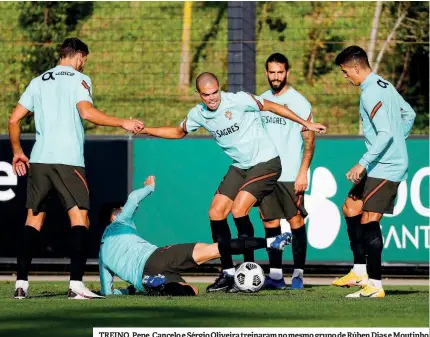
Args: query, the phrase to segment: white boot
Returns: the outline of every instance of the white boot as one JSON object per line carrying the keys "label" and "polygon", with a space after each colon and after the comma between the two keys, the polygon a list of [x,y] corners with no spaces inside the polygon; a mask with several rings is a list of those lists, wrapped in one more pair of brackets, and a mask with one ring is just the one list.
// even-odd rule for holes
{"label": "white boot", "polygon": [[70,284],[68,292],[68,298],[71,299],[88,300],[90,299],[103,298],[105,297],[96,294],[91,291],[86,287],[82,281],[70,281]]}

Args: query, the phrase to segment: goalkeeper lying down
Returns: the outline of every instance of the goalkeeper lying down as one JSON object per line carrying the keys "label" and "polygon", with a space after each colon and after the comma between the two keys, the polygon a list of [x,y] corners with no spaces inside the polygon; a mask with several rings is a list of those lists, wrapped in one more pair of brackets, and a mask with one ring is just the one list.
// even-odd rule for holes
{"label": "goalkeeper lying down", "polygon": [[[133,215],[142,199],[154,191],[155,185],[155,177],[149,176],[144,183],[145,187],[134,191],[130,194],[126,203],[123,207],[109,209],[111,223],[105,230],[101,240],[99,259],[101,290],[101,295],[111,295],[132,294],[136,291],[151,295],[188,296],[198,296],[198,288],[186,283],[180,275],[181,271],[195,267],[210,260],[218,258],[225,254],[241,254],[246,249],[254,250],[269,247],[282,250],[291,241],[291,233],[285,233],[269,239],[251,237],[234,239],[211,244],[201,243],[176,244],[160,248],[148,242],[139,236],[133,221]],[[115,275],[133,285],[125,289],[113,289],[113,279]]]}

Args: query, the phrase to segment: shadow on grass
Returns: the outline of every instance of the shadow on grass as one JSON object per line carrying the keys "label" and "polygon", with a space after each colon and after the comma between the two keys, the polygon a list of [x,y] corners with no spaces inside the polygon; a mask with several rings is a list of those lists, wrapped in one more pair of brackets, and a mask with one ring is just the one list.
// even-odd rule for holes
{"label": "shadow on grass", "polygon": [[298,292],[303,291],[310,290],[313,288],[317,288],[322,286],[316,285],[304,285],[304,289],[292,289],[290,285],[286,285],[288,286],[284,289],[263,289],[259,291],[264,292],[276,294],[274,293],[288,292]]}
{"label": "shadow on grass", "polygon": [[[171,307],[149,301],[138,305],[134,303],[129,306],[121,306],[113,305],[108,307],[93,306],[89,307],[85,305],[77,309],[63,308],[59,307],[55,310],[45,311],[39,307],[35,307],[32,313],[21,314],[0,318],[0,335],[9,337],[46,336],[71,336],[76,337],[92,335],[92,327],[177,327],[224,326],[228,324],[232,326],[253,326],[260,320],[268,319],[264,313],[248,312],[240,312],[217,308],[190,308],[186,305]],[[271,314],[271,320],[286,320],[283,312]],[[294,315],[291,319],[306,319],[306,315]]]}
{"label": "shadow on grass", "polygon": [[385,294],[388,295],[407,295],[417,293],[421,293],[421,291],[413,290],[385,290]]}
{"label": "shadow on grass", "polygon": [[67,292],[43,292],[43,293],[36,295],[32,296],[31,294],[29,298],[29,299],[46,298],[52,298],[54,297],[63,298],[67,296]]}

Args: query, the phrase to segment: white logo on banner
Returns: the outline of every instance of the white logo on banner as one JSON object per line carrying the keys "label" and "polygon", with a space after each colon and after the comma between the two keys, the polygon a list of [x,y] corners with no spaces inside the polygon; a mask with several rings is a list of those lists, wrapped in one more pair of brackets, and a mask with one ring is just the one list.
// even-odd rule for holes
{"label": "white logo on banner", "polygon": [[17,177],[13,172],[12,165],[7,162],[1,162],[0,160],[0,171],[5,172],[7,176],[1,175],[0,176],[0,201],[8,201],[14,198],[15,194],[11,188],[10,188],[6,190],[5,191],[1,190],[1,186],[16,186],[18,182],[18,178]]}
{"label": "white logo on banner", "polygon": [[[337,192],[337,185],[336,180],[332,173],[325,167],[319,167],[313,170],[312,178],[308,170],[308,178],[311,188],[306,189],[305,200],[305,207],[308,212],[308,216],[306,220],[308,229],[307,230],[308,242],[313,248],[320,249],[325,249],[331,246],[335,240],[339,232],[342,220],[341,205],[337,205],[329,199],[335,196]],[[384,241],[384,247],[388,247],[392,242],[399,249],[405,249],[411,245],[419,249],[420,236],[422,236],[425,248],[429,248],[430,244],[430,226],[417,225],[413,227],[399,226],[392,225],[388,227],[388,232]],[[424,167],[417,171],[412,179],[410,189],[410,197],[413,208],[420,215],[424,217],[430,217],[430,208],[424,206],[421,199],[420,191],[423,180],[430,175],[430,167]],[[408,198],[408,186],[404,180],[399,186],[395,207],[392,215],[386,214],[383,216],[390,217],[394,217],[401,214],[404,210],[406,206]],[[281,219],[281,224],[282,232],[291,231],[289,224],[285,219]]]}
{"label": "white logo on banner", "polygon": [[339,209],[335,203],[328,199],[335,196],[337,191],[337,184],[335,178],[329,170],[323,167],[319,167],[314,170],[312,177],[312,188],[309,194],[305,194],[305,202],[306,208],[309,213],[308,222],[308,241],[311,246],[318,249],[324,249],[330,246],[336,238],[339,232],[341,224],[341,215]]}
{"label": "white logo on banner", "polygon": [[[326,167],[318,167],[313,172],[311,182],[310,177],[310,173],[308,170],[308,180],[311,184],[312,188],[309,193],[309,186],[305,198],[305,207],[308,212],[308,216],[306,220],[308,229],[307,230],[308,243],[314,248],[321,249],[328,248],[335,240],[339,232],[341,224],[341,215],[339,209],[335,203],[328,199],[336,195],[337,189],[337,184],[335,179],[331,172]],[[290,231],[290,227],[286,219],[281,219],[281,227],[283,232]]]}

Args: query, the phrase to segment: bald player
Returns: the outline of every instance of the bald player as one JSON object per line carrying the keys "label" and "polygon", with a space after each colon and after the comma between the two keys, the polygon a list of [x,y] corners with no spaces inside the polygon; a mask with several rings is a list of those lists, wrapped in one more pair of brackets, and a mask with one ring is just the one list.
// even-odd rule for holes
{"label": "bald player", "polygon": [[[196,80],[196,88],[202,102],[190,110],[186,118],[177,127],[144,128],[141,133],[157,137],[172,139],[180,139],[202,127],[209,131],[217,143],[233,161],[216,192],[209,210],[210,225],[214,242],[226,241],[231,239],[231,234],[226,218],[231,211],[240,237],[254,236],[254,230],[248,214],[252,207],[273,191],[275,185],[281,174],[281,162],[275,146],[269,137],[262,123],[260,111],[270,111],[300,124],[312,131],[325,132],[326,128],[320,124],[304,120],[287,108],[283,106],[245,92],[232,93],[222,92],[217,78],[214,74],[205,72],[199,75]],[[231,255],[226,254],[221,257],[221,261],[223,270],[214,283],[208,286],[207,292],[223,291],[235,292],[233,275],[235,271]],[[245,261],[252,261],[254,255],[250,252],[245,254]]]}
{"label": "bald player", "polygon": [[360,98],[360,112],[367,151],[353,168],[347,172],[346,176],[354,185],[350,191],[343,206],[343,212],[346,220],[349,239],[354,259],[354,267],[347,275],[333,281],[333,285],[346,287],[353,286],[361,286],[360,290],[346,296],[351,298],[362,297],[374,297],[381,298],[385,296],[381,280],[381,266],[383,243],[380,225],[380,221],[384,213],[392,214],[399,184],[407,178],[408,164],[408,154],[405,140],[411,131],[416,115],[411,107],[388,81],[373,72],[369,64],[366,52],[358,46],[350,46],[341,52],[336,58],[335,62],[340,68],[344,76],[352,85],[361,87],[362,91]]}

